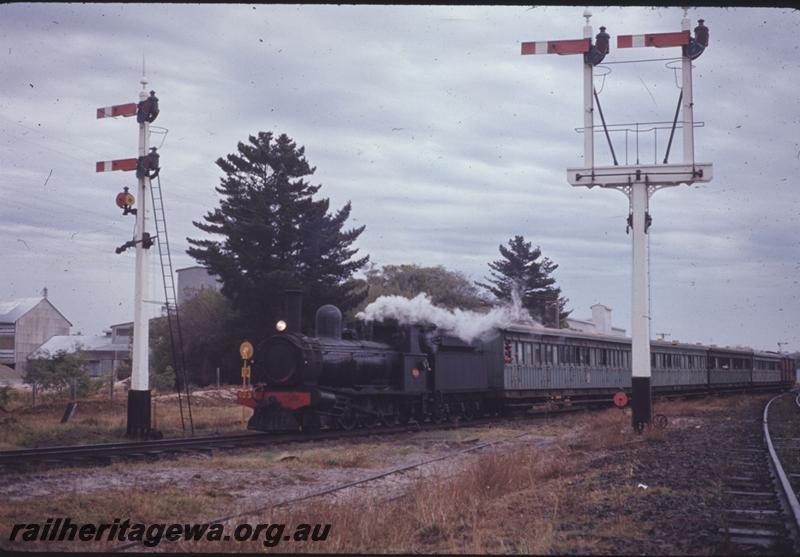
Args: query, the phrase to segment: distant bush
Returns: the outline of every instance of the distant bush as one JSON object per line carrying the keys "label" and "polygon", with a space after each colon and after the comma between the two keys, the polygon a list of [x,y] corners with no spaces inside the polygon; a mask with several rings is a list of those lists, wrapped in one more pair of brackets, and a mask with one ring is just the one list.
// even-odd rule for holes
{"label": "distant bush", "polygon": [[131,365],[129,361],[124,361],[116,366],[116,379],[121,380],[129,378],[131,375]]}
{"label": "distant bush", "polygon": [[70,388],[75,383],[77,396],[86,396],[92,392],[92,383],[85,365],[84,353],[80,348],[75,352],[69,352],[65,350],[60,350],[52,354],[45,352],[40,357],[29,360],[24,380],[28,384],[36,384],[40,389],[53,391],[60,393]]}
{"label": "distant bush", "polygon": [[0,387],[0,407],[3,411],[7,411],[7,406],[11,400],[11,387],[7,386],[3,386],[5,387]]}
{"label": "distant bush", "polygon": [[167,392],[175,390],[175,373],[172,366],[167,365],[163,372],[151,374],[151,386],[159,392]]}

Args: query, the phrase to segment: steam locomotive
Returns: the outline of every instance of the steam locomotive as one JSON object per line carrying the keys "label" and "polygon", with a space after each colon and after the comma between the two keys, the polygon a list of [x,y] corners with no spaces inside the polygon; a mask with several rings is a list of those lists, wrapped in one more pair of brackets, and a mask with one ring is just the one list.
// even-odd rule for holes
{"label": "steam locomotive", "polygon": [[[343,329],[341,311],[333,305],[323,305],[316,312],[314,337],[301,334],[302,293],[290,290],[287,294],[288,319],[277,324],[278,332],[257,342],[252,369],[252,387],[238,393],[238,403],[254,409],[247,428],[262,431],[312,430],[326,428],[347,429],[420,421],[470,420],[478,416],[524,410],[541,403],[574,404],[624,403],[631,387],[630,338],[541,327],[515,326],[498,331],[490,338],[469,343],[429,326],[413,325],[400,326],[397,322],[360,323],[357,329]],[[795,382],[795,361],[776,353],[655,341],[651,345],[653,393],[700,394],[712,391],[744,391],[786,389]]]}

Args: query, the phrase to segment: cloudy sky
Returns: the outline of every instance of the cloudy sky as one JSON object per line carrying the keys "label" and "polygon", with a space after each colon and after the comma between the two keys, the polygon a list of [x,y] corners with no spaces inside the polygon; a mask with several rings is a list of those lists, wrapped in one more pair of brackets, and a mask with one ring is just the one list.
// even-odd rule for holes
{"label": "cloudy sky", "polygon": [[[134,252],[116,255],[113,249],[132,237],[133,217],[123,217],[114,204],[115,193],[135,183],[132,173],[94,173],[94,161],[136,156],[137,126],[133,119],[95,120],[96,107],[136,101],[144,51],[149,82],[162,101],[157,123],[169,133],[151,137],[161,147],[162,182],[176,268],[195,264],[185,253],[186,237],[201,234],[190,223],[218,204],[216,159],[235,150],[237,142],[262,129],[287,134],[300,144],[317,170],[313,180],[336,207],[353,200],[352,225],[367,225],[357,245],[378,264],[442,264],[481,280],[500,243],[520,233],[560,265],[555,275],[577,317],[586,317],[595,301],[612,307],[614,324],[630,329],[630,237],[624,232],[628,201],[619,192],[569,187],[564,169],[581,164],[583,143],[575,128],[582,125],[581,60],[570,56],[520,56],[520,41],[581,38],[583,7],[334,6],[88,5],[7,4],[0,6],[0,299],[38,295],[46,285],[52,302],[86,335],[132,318]],[[652,198],[650,248],[652,331],[685,341],[778,348],[800,349],[799,249],[800,87],[800,12],[781,9],[690,9],[692,24],[702,16],[710,29],[711,45],[695,63],[695,119],[706,124],[696,132],[696,159],[714,163],[714,180],[706,185],[665,189]],[[595,80],[608,123],[671,120],[679,92],[673,71],[661,60],[600,67]],[[593,8],[592,24],[616,35],[680,30],[680,8]],[[606,61],[676,57],[677,49],[613,49]],[[639,159],[662,158],[667,135],[662,131],[655,146],[652,134],[640,135]],[[596,164],[610,163],[607,149],[598,135]],[[613,138],[620,158],[625,154],[624,134]],[[626,153],[631,162],[637,157],[632,135]],[[671,160],[680,161],[681,143],[678,135]],[[160,284],[153,286],[150,300],[161,298]]]}

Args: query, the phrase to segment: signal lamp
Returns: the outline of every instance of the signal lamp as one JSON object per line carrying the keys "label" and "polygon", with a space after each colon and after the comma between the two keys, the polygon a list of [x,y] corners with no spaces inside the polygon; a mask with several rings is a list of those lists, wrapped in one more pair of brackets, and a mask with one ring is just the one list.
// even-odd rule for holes
{"label": "signal lamp", "polygon": [[287,323],[283,320],[279,320],[276,324],[275,326],[277,331],[279,332],[283,332],[285,331],[287,327]]}

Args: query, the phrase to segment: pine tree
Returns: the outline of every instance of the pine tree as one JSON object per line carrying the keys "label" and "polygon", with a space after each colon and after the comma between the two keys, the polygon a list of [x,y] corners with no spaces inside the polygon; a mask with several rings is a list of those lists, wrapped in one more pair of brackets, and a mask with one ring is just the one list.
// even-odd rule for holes
{"label": "pine tree", "polygon": [[299,287],[304,290],[304,330],[312,330],[311,319],[319,306],[326,303],[336,304],[344,311],[358,304],[366,294],[350,276],[368,262],[369,256],[352,259],[358,250],[352,246],[365,227],[342,230],[350,214],[351,206],[349,202],[334,214],[329,214],[329,199],[313,199],[322,185],[311,185],[303,178],[314,173],[304,156],[304,147],[298,147],[285,133],[274,139],[272,132],[259,132],[257,136],[249,136],[249,143],[239,142],[237,152],[215,162],[225,172],[216,191],[222,195],[219,207],[204,216],[204,222],[192,222],[195,226],[206,233],[222,236],[221,240],[186,238],[192,246],[186,252],[221,278],[223,294],[231,300],[236,311],[246,321],[247,329],[259,335],[272,330],[275,322],[284,315],[284,289]]}
{"label": "pine tree", "polygon": [[512,301],[512,291],[516,288],[523,305],[532,316],[548,326],[555,326],[554,303],[557,299],[560,320],[559,327],[572,311],[564,311],[568,299],[561,297],[561,289],[555,285],[555,279],[549,275],[559,266],[546,257],[541,257],[540,247],[532,248],[530,242],[525,242],[524,237],[517,235],[508,241],[508,246],[499,245],[499,251],[503,257],[488,264],[492,275],[484,279],[489,283],[475,283],[491,292],[499,300],[508,302]]}

